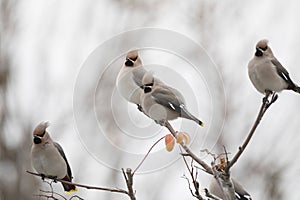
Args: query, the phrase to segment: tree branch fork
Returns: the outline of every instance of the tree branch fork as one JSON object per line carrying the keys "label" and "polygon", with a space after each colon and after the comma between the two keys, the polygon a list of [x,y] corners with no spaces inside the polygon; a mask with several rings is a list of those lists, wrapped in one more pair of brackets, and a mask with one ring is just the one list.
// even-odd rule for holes
{"label": "tree branch fork", "polygon": [[[189,171],[192,178],[195,191],[198,191],[196,179],[193,172],[193,167],[190,168],[187,164],[185,157],[189,157],[201,166],[203,171],[215,177],[218,183],[223,194],[223,200],[235,200],[234,191],[233,185],[230,178],[230,170],[236,163],[242,154],[245,150],[253,136],[261,120],[265,113],[268,109],[278,98],[277,94],[269,92],[266,92],[265,96],[256,119],[251,129],[246,138],[242,144],[238,149],[237,153],[233,156],[232,160],[229,160],[225,148],[226,161],[226,165],[222,171],[217,169],[215,163],[216,158],[210,165],[205,162],[190,150],[188,146],[183,142],[179,143],[186,153],[181,154]],[[32,175],[41,177],[64,183],[71,184],[81,188],[97,190],[105,191],[109,192],[125,194],[132,200],[136,200],[135,193],[133,186],[133,177],[136,171],[140,166],[146,157],[145,157],[134,172],[129,168],[125,169],[127,170],[121,169],[127,186],[127,190],[117,188],[99,187],[82,184],[66,181],[61,179],[57,179],[54,177],[46,176],[36,173],[29,171],[25,171]],[[170,132],[174,138],[177,138],[177,132],[173,128],[167,120],[163,124]],[[214,197],[206,188],[205,191],[206,197],[214,199],[218,199],[220,198]],[[192,195],[199,199],[205,199],[198,193],[197,195]],[[147,156],[153,147],[153,145],[147,154]],[[272,95],[270,101],[269,100],[270,95]]]}

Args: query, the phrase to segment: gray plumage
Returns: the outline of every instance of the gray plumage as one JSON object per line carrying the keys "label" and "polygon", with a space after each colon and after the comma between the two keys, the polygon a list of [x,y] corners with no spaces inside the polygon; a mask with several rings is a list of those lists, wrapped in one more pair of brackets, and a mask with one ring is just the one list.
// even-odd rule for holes
{"label": "gray plumage", "polygon": [[[238,200],[251,200],[251,196],[250,195],[243,187],[240,183],[233,178],[231,178],[235,192],[235,195]],[[209,192],[216,196],[220,198],[222,198],[222,193],[219,185],[216,179],[214,178],[212,178],[209,187]]]}
{"label": "gray plumage", "polygon": [[135,104],[140,105],[140,96],[142,92],[141,88],[142,84],[142,79],[146,71],[142,65],[142,62],[139,56],[138,51],[134,49],[130,51],[126,54],[126,58],[117,77],[116,81],[116,85],[119,92],[122,96],[123,97],[128,101]]}
{"label": "gray plumage", "polygon": [[[143,67],[142,61],[138,53],[138,50],[135,49],[131,50],[126,54],[126,58],[117,77],[116,81],[116,85],[119,92],[126,100],[139,106],[137,107],[142,110],[141,106],[140,97],[143,92],[142,87],[143,85],[142,80],[144,76],[144,75],[149,72]],[[163,83],[159,79],[155,78],[155,81],[159,83]]]}
{"label": "gray plumage", "polygon": [[156,121],[167,120],[172,120],[180,117],[195,121],[195,122],[203,127],[204,123],[198,119],[189,112],[186,107],[184,98],[181,93],[177,90],[160,82],[157,82],[151,73],[146,73],[143,79],[144,92],[141,96],[141,104],[146,115],[147,115],[151,118]]}
{"label": "gray plumage", "polygon": [[282,65],[275,57],[271,49],[268,45],[268,40],[262,40],[257,43],[256,47],[256,51],[254,57],[250,61],[248,65],[248,74],[251,81],[257,90],[262,93],[265,93],[266,91],[277,92],[284,90],[292,90],[300,94],[300,88],[294,83],[290,77],[288,72]]}
{"label": "gray plumage", "polygon": [[[59,143],[53,142],[54,145],[57,149],[60,154],[63,158],[67,166],[67,174],[63,179],[67,181],[71,181],[73,177],[72,178],[72,174],[71,169],[64,152],[62,148]],[[62,183],[63,186],[65,191],[69,191],[74,190],[76,189],[74,185],[70,185],[65,183]]]}
{"label": "gray plumage", "polygon": [[[52,140],[49,134],[45,129],[49,126],[48,122],[42,122],[33,130],[33,143],[31,151],[31,160],[33,168],[40,174],[43,175],[54,177],[65,180],[71,182],[72,180],[72,174],[71,169],[64,152],[61,146],[57,143]],[[77,191],[77,189],[74,185],[62,183],[65,191],[68,192]]]}

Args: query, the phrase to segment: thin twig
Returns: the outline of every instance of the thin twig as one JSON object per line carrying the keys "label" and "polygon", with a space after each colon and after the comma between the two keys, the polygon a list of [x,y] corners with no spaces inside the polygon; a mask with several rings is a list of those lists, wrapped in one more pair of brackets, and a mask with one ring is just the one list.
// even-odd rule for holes
{"label": "thin twig", "polygon": [[131,173],[131,169],[129,168],[126,169],[126,174],[123,168],[122,169],[122,170],[124,177],[126,181],[126,184],[128,189],[128,193],[127,193],[131,200],[136,200],[135,194],[133,190],[133,174]]}
{"label": "thin twig", "polygon": [[220,158],[224,155],[225,155],[225,153],[215,154],[211,152],[207,149],[204,149],[199,152],[204,152],[213,157],[215,161],[216,160]]}
{"label": "thin twig", "polygon": [[[184,156],[182,157],[187,168],[189,172],[193,182],[193,185],[195,189],[195,193],[194,194],[191,188],[190,183],[187,177],[185,176],[183,176],[187,179],[189,186],[189,188],[193,196],[200,200],[204,200],[202,196],[200,195],[199,188],[199,184],[196,179],[197,179],[197,174],[196,172],[196,177],[194,176],[193,169],[193,160],[192,158],[191,164],[191,168],[189,167],[187,162]],[[180,150],[181,151],[182,151],[181,147]]]}
{"label": "thin twig", "polygon": [[132,175],[132,177],[143,163],[149,154],[152,150],[161,140],[165,138],[165,136],[162,137],[153,144],[150,148],[147,153],[139,164],[133,172]]}
{"label": "thin twig", "polygon": [[227,166],[228,170],[235,164],[247,146],[251,139],[262,118],[269,107],[276,101],[278,96],[275,94],[274,93],[270,102],[268,102],[268,99],[270,95],[270,93],[266,93],[265,98],[264,96],[263,102],[261,106],[260,110],[256,119],[247,137],[242,145],[243,146],[240,146],[238,151],[233,158],[229,163]]}
{"label": "thin twig", "polygon": [[[59,182],[75,185],[75,186],[84,188],[89,189],[99,190],[112,192],[117,193],[121,193],[129,195],[129,192],[125,191],[127,190],[120,189],[116,189],[103,187],[99,187],[86,185],[76,183],[67,181],[60,179],[56,179],[53,177],[45,176],[45,178],[58,181]],[[40,174],[28,171],[25,171],[28,173],[32,175],[38,176],[41,177],[43,176]]]}
{"label": "thin twig", "polygon": [[[66,198],[60,194],[55,192],[52,193],[51,191],[40,190],[40,191],[46,194],[35,194],[32,196],[40,197],[38,198],[45,197],[47,199],[59,200],[58,198],[54,197],[54,194],[60,197],[65,200],[67,200],[67,198]],[[75,198],[79,199],[80,200],[84,200],[84,199],[77,195],[74,195],[68,199],[71,200]],[[51,193],[51,195],[46,195],[49,193]]]}
{"label": "thin twig", "polygon": [[192,195],[192,196],[197,198],[195,194],[194,195],[190,182],[190,180],[184,175],[181,177],[187,181],[190,192]]}
{"label": "thin twig", "polygon": [[[43,180],[43,182],[48,184],[50,188],[50,191],[48,191],[40,189],[39,191],[45,194],[36,194],[32,195],[40,198],[43,197],[44,197],[48,199],[58,200],[60,200],[53,195],[56,195],[60,197],[65,200],[67,200],[67,198],[66,198],[62,195],[58,193],[54,192],[52,185],[52,183],[55,181],[51,180],[51,182],[49,182],[45,180]],[[49,194],[51,195],[48,195]]]}
{"label": "thin twig", "polygon": [[225,146],[223,146],[225,154],[226,162],[226,167],[224,168],[225,174],[227,177],[230,177],[230,168],[227,167],[230,163],[228,156],[228,154]]}
{"label": "thin twig", "polygon": [[214,177],[215,178],[217,182],[221,192],[224,200],[229,200],[227,195],[226,194],[222,185],[222,181],[221,183],[222,180],[220,178],[219,173],[216,168],[215,165],[215,163],[213,162],[210,164],[212,165],[212,169]]}
{"label": "thin twig", "polygon": [[80,200],[85,200],[77,195],[73,195],[69,200],[72,200],[74,198],[78,198]]}
{"label": "thin twig", "polygon": [[65,200],[67,200],[67,198],[66,198],[62,195],[58,193],[53,191],[52,185],[51,185],[52,183],[51,184],[49,183],[51,186],[51,190],[52,191],[41,190],[39,191],[44,193],[47,194],[51,194],[51,196],[48,196],[49,198],[58,199],[53,196],[56,195],[64,199]]}
{"label": "thin twig", "polygon": [[[42,196],[43,197],[44,197],[48,200],[49,199],[58,200],[60,199],[58,199],[52,195],[50,196],[51,195],[41,194],[33,194],[34,197],[39,197],[40,200]],[[67,199],[65,198],[64,198],[65,200]]]}
{"label": "thin twig", "polygon": [[[205,172],[210,174],[212,175],[213,173],[211,167],[208,165],[202,160],[193,153],[182,141],[180,144],[182,147],[190,157],[203,167]],[[165,121],[164,125],[171,133],[175,138],[177,138],[177,134],[176,132],[173,128],[168,121]]]}
{"label": "thin twig", "polygon": [[[195,193],[194,195],[193,188],[192,190],[190,179],[189,181],[188,176],[187,178],[185,174],[184,174],[180,177],[183,178],[187,181],[189,187],[190,193],[191,191],[192,196],[198,199],[199,199],[197,195]],[[200,195],[201,200],[203,200],[203,199]]]}

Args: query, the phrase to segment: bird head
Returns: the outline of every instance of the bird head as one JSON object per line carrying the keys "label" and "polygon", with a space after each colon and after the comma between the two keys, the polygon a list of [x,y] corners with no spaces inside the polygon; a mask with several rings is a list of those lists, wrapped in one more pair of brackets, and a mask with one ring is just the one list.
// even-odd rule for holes
{"label": "bird head", "polygon": [[146,72],[142,80],[142,89],[144,90],[144,94],[145,93],[151,92],[154,86],[154,81],[155,81],[152,73],[151,72],[147,72],[147,74]]}
{"label": "bird head", "polygon": [[262,40],[260,40],[256,45],[256,49],[255,56],[258,57],[269,56],[273,56],[273,55],[272,51],[268,45],[268,40],[264,39]]}
{"label": "bird head", "polygon": [[139,58],[138,51],[136,49],[132,49],[134,50],[130,50],[126,55],[126,58],[125,63],[124,63],[126,67],[137,67],[141,65],[141,59]]}
{"label": "bird head", "polygon": [[33,132],[33,140],[34,144],[44,144],[49,138],[50,137],[47,131],[46,132],[46,128],[49,126],[49,122],[42,122],[36,126]]}

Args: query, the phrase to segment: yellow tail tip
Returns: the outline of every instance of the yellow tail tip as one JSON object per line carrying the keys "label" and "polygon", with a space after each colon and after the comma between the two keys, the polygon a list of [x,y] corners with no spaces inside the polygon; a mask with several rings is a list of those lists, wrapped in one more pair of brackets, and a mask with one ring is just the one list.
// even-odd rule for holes
{"label": "yellow tail tip", "polygon": [[199,123],[200,126],[204,127],[205,124],[202,122]]}
{"label": "yellow tail tip", "polygon": [[77,187],[74,189],[69,190],[71,191],[65,191],[66,194],[70,194],[74,192],[77,192],[78,191]]}

